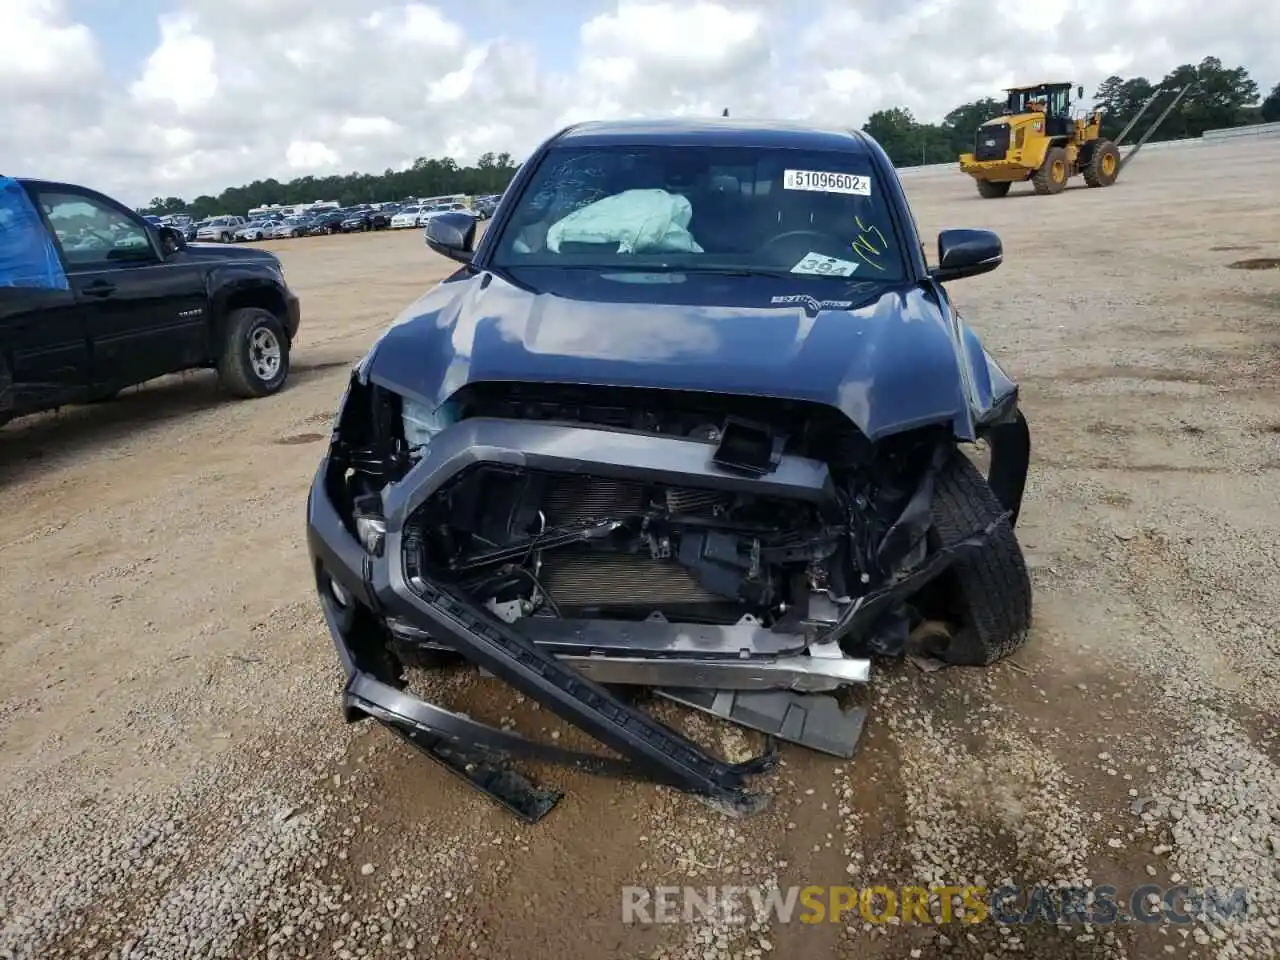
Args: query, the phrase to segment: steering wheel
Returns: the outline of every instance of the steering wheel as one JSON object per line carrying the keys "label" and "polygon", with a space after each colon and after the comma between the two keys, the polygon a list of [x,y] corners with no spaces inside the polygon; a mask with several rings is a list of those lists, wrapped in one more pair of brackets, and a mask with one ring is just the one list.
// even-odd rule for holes
{"label": "steering wheel", "polygon": [[[783,232],[776,235],[766,241],[758,248],[757,253],[765,254],[784,243],[802,238],[809,238],[812,242],[806,245],[809,251],[821,249],[830,245],[832,241],[831,235],[812,229],[797,229]],[[803,252],[798,255],[803,257]]]}

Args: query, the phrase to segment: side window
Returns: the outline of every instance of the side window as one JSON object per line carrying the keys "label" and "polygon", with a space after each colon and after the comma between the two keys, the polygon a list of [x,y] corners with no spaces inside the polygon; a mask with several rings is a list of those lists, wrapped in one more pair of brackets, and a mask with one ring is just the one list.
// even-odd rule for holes
{"label": "side window", "polygon": [[41,191],[40,204],[61,245],[65,259],[69,265],[150,260],[154,255],[148,233],[139,223],[115,208],[93,198],[77,194]]}

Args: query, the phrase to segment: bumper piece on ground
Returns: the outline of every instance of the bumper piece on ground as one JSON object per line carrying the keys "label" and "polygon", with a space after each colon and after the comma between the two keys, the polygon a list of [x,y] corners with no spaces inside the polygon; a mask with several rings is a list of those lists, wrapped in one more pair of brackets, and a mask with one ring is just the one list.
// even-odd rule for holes
{"label": "bumper piece on ground", "polygon": [[747,788],[746,777],[771,768],[775,760],[771,753],[744,764],[726,764],[672,729],[626,703],[501,622],[421,578],[413,583],[413,590],[423,605],[422,611],[432,622],[431,632],[465,657],[544,705],[626,759],[627,765],[620,769],[611,764],[602,768],[597,757],[584,765],[583,758],[543,754],[542,759],[571,763],[594,772],[605,772],[663,783],[702,796],[728,812],[742,816],[763,808],[766,797]]}
{"label": "bumper piece on ground", "polygon": [[857,706],[843,711],[833,696],[807,695],[783,691],[754,691],[746,692],[684,688],[680,689],[656,689],[656,693],[665,698],[751,729],[822,752],[845,758],[853,757],[865,724],[868,710]]}

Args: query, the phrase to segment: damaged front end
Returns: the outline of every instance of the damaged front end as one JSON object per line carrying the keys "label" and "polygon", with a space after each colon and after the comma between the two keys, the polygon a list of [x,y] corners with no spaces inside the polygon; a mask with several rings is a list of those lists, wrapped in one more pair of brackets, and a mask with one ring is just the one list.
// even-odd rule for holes
{"label": "damaged front end", "polygon": [[[992,484],[1005,477],[998,507],[966,515],[970,530],[939,522],[935,486],[959,452],[947,426],[926,427],[870,443],[839,411],[817,404],[659,390],[481,382],[469,384],[434,411],[362,378],[352,378],[308,504],[309,539],[321,601],[348,677],[345,702],[349,718],[374,717],[523,817],[537,820],[557,799],[512,770],[509,759],[520,756],[667,784],[705,797],[726,811],[742,815],[761,805],[747,778],[772,766],[772,752],[745,764],[727,764],[630,703],[615,688],[639,687],[775,736],[841,756],[851,756],[864,720],[862,711],[842,709],[831,692],[869,680],[871,654],[904,654],[914,627],[941,619],[962,620],[947,571],[1015,517],[1026,470],[1025,424],[1011,412],[1002,427],[1014,440],[993,447]],[[425,702],[406,691],[404,667],[457,654],[535,699],[618,754],[618,759],[541,744]]]}

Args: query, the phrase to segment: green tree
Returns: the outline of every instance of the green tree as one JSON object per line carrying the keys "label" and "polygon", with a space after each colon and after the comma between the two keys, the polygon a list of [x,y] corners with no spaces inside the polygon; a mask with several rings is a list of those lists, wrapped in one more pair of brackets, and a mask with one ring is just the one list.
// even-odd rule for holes
{"label": "green tree", "polygon": [[1277,83],[1262,103],[1260,113],[1261,120],[1264,122],[1276,122],[1280,121],[1280,83]]}
{"label": "green tree", "polygon": [[509,153],[489,153],[479,158],[474,166],[461,166],[451,158],[418,158],[404,171],[386,169],[382,174],[354,173],[325,177],[305,176],[283,183],[271,178],[225,189],[217,196],[200,196],[189,204],[180,198],[154,198],[144,212],[161,214],[184,211],[198,218],[219,214],[244,214],[250,209],[263,205],[310,203],[321,200],[335,200],[344,206],[362,202],[375,202],[454,193],[475,194],[501,193],[505,189],[517,169]]}
{"label": "green tree", "polygon": [[942,125],[948,137],[948,151],[955,155],[973,150],[978,127],[987,120],[1000,116],[1004,109],[1004,103],[994,98],[985,98],[956,107],[946,115]]}

